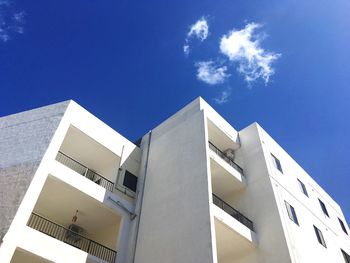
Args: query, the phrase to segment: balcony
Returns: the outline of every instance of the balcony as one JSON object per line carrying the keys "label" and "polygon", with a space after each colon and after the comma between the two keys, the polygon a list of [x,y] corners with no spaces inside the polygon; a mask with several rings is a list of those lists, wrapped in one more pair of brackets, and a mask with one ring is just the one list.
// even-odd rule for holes
{"label": "balcony", "polygon": [[[96,258],[90,262],[100,262],[102,260],[109,262],[113,262],[114,255],[117,250],[124,252],[123,247],[122,234],[124,230],[123,216],[119,211],[112,209],[93,197],[83,192],[66,182],[54,176],[49,174],[46,180],[27,224],[31,228],[39,231],[31,231],[37,234],[32,239],[37,241],[35,245],[38,251],[49,249],[53,249],[55,251],[45,253],[53,254],[60,258],[55,247],[62,252],[75,250],[74,254],[79,257],[87,256],[83,251],[88,253],[91,258]],[[54,238],[49,241],[48,235]],[[46,242],[51,244],[46,248]],[[73,249],[72,246],[78,248],[79,250]],[[46,234],[45,236],[39,232]]]}
{"label": "balcony", "polygon": [[81,235],[77,232],[77,228],[70,227],[70,229],[55,223],[33,212],[27,224],[30,227],[52,237],[81,250],[82,250],[107,262],[114,263],[116,258],[117,252]]}
{"label": "balcony", "polygon": [[242,175],[244,176],[243,169],[230,158],[228,156],[212,143],[209,140],[209,148],[217,155],[232,167]]}
{"label": "balcony", "polygon": [[211,210],[214,217],[214,221],[218,263],[235,262],[241,261],[243,256],[252,253],[256,248],[256,235],[252,221],[250,220],[230,205],[217,196],[213,194],[213,202],[211,205]]}
{"label": "balcony", "polygon": [[243,169],[228,157],[220,150],[213,143],[209,142],[210,169],[211,173],[212,191],[223,197],[229,196],[233,193],[237,192],[243,189],[246,185],[246,180],[243,174]]}
{"label": "balcony", "polygon": [[223,210],[232,217],[234,218],[247,227],[252,231],[254,231],[254,229],[253,222],[247,218],[242,214],[224,201],[214,194],[213,195],[213,203],[217,206]]}
{"label": "balcony", "polygon": [[83,176],[97,184],[101,186],[107,190],[111,192],[113,192],[114,187],[114,183],[104,177],[91,169],[90,169],[76,160],[75,160],[66,154],[62,152],[59,151],[56,157],[56,160],[66,166]]}

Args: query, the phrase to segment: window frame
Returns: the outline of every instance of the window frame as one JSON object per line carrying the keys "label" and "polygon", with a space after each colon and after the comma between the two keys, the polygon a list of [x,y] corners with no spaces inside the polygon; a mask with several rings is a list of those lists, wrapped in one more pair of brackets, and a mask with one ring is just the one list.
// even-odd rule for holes
{"label": "window frame", "polygon": [[313,225],[316,236],[319,243],[326,248],[327,248],[326,244],[322,231],[314,225]]}
{"label": "window frame", "polygon": [[343,221],[338,217],[338,220],[341,227],[344,233],[346,233],[348,236],[348,233],[345,225]]}
{"label": "window frame", "polygon": [[301,191],[305,196],[309,197],[309,195],[307,191],[306,186],[299,178],[297,178],[298,184]]}
{"label": "window frame", "polygon": [[127,170],[125,170],[123,181],[123,186],[134,192],[136,192],[137,189],[138,177],[134,175],[134,174]]}
{"label": "window frame", "polygon": [[342,248],[341,251],[345,260],[345,263],[350,263],[350,255],[346,253]]}
{"label": "window frame", "polygon": [[299,222],[296,214],[295,208],[286,201],[285,200],[285,204],[288,215],[291,220],[292,221],[297,225],[299,226]]}
{"label": "window frame", "polygon": [[319,203],[324,214],[328,217],[330,217],[326,206],[324,202],[319,198],[318,197]]}
{"label": "window frame", "polygon": [[274,164],[274,167],[278,170],[283,174],[283,171],[282,166],[280,161],[274,154],[270,153]]}

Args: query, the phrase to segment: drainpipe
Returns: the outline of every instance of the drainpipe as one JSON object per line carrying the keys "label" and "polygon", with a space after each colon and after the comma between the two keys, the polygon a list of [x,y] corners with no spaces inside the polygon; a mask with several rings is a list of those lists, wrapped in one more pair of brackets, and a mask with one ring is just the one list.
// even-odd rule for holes
{"label": "drainpipe", "polygon": [[[147,173],[148,167],[149,157],[150,147],[152,135],[152,129],[148,134],[148,142],[147,151],[144,169],[144,177],[142,189],[139,196],[140,200],[139,213],[138,211],[139,216],[137,221],[136,222],[136,229],[135,240],[132,253],[132,261],[130,262],[134,263],[136,254],[136,250],[138,238],[139,230],[139,226],[142,214],[142,207],[144,192],[146,180]],[[137,213],[135,210],[135,214]]]}
{"label": "drainpipe", "polygon": [[123,156],[125,144],[124,146],[123,144],[121,154],[118,166],[117,175],[114,187],[116,188],[118,183],[121,170],[121,163]]}

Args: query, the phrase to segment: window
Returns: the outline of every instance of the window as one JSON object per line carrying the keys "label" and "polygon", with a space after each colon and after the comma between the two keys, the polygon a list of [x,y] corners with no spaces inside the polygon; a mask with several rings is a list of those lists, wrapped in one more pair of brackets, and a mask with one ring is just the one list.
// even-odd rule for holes
{"label": "window", "polygon": [[326,207],[324,203],[319,199],[319,202],[323,212],[328,218],[329,216],[329,215]]}
{"label": "window", "polygon": [[125,172],[123,184],[125,186],[131,190],[135,192],[136,192],[137,182],[137,177],[133,174],[126,170]]}
{"label": "window", "polygon": [[339,218],[338,219],[340,224],[343,231],[347,234],[348,234],[348,233],[345,226],[343,221]]}
{"label": "window", "polygon": [[289,218],[296,224],[299,225],[298,221],[294,207],[290,205],[286,200],[285,203],[287,210]]}
{"label": "window", "polygon": [[326,244],[324,239],[323,236],[322,232],[315,226],[314,227],[315,233],[319,243],[325,247],[326,247]]}
{"label": "window", "polygon": [[271,153],[272,160],[275,167],[277,169],[282,173],[283,173],[282,167],[280,162],[279,159],[278,159],[272,154]]}
{"label": "window", "polygon": [[350,263],[350,257],[346,252],[341,249],[341,251],[345,260],[346,263]]}
{"label": "window", "polygon": [[302,182],[298,179],[297,178],[299,186],[301,191],[308,197],[309,197],[308,195],[308,191],[307,193],[306,187],[303,182]]}

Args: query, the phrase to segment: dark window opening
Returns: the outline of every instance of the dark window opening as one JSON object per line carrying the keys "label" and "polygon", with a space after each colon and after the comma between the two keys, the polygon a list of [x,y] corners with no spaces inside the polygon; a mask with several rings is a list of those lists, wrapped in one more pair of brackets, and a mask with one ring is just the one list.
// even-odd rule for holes
{"label": "dark window opening", "polygon": [[345,226],[344,222],[339,218],[338,219],[340,224],[343,231],[347,234],[348,234],[348,233]]}
{"label": "dark window opening", "polygon": [[319,199],[319,202],[323,212],[328,218],[329,216],[329,215],[326,207],[324,203]]}
{"label": "dark window opening", "polygon": [[123,184],[125,186],[131,190],[135,192],[136,192],[137,184],[137,179],[138,179],[135,175],[130,172],[126,170],[125,172]]}
{"label": "dark window opening", "polygon": [[280,162],[278,158],[277,158],[272,154],[271,153],[272,158],[275,168],[277,168],[282,174],[283,172],[282,167]]}
{"label": "dark window opening", "polygon": [[345,260],[346,263],[350,263],[350,258],[349,254],[348,254],[343,250],[341,248],[341,251]]}
{"label": "dark window opening", "polygon": [[322,232],[315,226],[314,227],[315,233],[319,243],[325,247],[327,247],[324,239],[323,236]]}
{"label": "dark window opening", "polygon": [[296,213],[294,207],[289,204],[289,203],[285,201],[285,203],[287,210],[289,218],[296,224],[299,225]]}
{"label": "dark window opening", "polygon": [[309,197],[308,194],[305,184],[298,179],[299,186],[302,192],[308,197]]}

